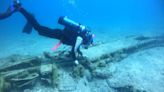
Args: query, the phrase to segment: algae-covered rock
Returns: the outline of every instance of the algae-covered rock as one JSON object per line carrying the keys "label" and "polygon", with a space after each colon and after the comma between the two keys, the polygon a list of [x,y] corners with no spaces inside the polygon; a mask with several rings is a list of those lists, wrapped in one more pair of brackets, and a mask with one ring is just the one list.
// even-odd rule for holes
{"label": "algae-covered rock", "polygon": [[43,52],[44,57],[47,58],[51,59],[52,57],[50,53],[48,52]]}
{"label": "algae-covered rock", "polygon": [[52,66],[52,82],[54,87],[58,87],[59,83],[59,73],[57,65],[54,63]]}
{"label": "algae-covered rock", "polygon": [[73,76],[77,78],[83,77],[84,75],[85,68],[81,65],[79,65],[75,67],[73,71]]}
{"label": "algae-covered rock", "polygon": [[91,82],[93,79],[92,75],[90,71],[86,69],[84,72],[85,77],[87,80],[87,81]]}
{"label": "algae-covered rock", "polygon": [[111,77],[112,76],[111,73],[104,69],[105,70],[101,69],[97,69],[92,72],[93,77],[103,79],[107,79]]}
{"label": "algae-covered rock", "polygon": [[6,82],[4,77],[1,75],[0,76],[0,92],[6,92],[7,90],[10,86],[10,84]]}
{"label": "algae-covered rock", "polygon": [[128,86],[118,87],[111,87],[117,92],[147,92],[145,90],[141,90],[137,89],[134,87],[130,85],[126,85]]}
{"label": "algae-covered rock", "polygon": [[4,92],[5,84],[5,80],[4,79],[0,74],[0,92]]}
{"label": "algae-covered rock", "polygon": [[99,62],[97,66],[100,67],[106,67],[106,62],[103,60]]}
{"label": "algae-covered rock", "polygon": [[90,67],[91,71],[93,71],[97,68],[97,64],[93,63],[91,63],[89,67]]}

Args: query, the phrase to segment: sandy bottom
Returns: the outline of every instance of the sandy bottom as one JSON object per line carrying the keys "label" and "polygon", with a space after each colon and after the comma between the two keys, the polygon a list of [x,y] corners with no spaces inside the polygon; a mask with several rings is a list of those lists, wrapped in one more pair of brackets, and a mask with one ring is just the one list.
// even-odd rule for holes
{"label": "sandy bottom", "polygon": [[143,51],[137,53],[132,55],[124,60],[118,63],[118,62],[111,65],[111,69],[114,69],[115,72],[112,77],[109,81],[110,85],[114,87],[121,86],[132,85],[136,88],[139,89],[143,89],[147,91],[145,92],[163,92],[164,90],[164,76],[163,72],[164,68],[163,66],[164,62],[164,57],[162,56],[164,53],[164,48],[160,47],[156,48]]}

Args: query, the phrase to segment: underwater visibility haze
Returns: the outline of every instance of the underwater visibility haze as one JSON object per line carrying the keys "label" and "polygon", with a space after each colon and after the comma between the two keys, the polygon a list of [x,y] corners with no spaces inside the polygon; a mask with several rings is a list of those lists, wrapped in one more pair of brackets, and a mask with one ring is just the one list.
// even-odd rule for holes
{"label": "underwater visibility haze", "polygon": [[[60,37],[50,37],[50,32],[47,38],[47,31],[43,33],[45,36],[41,35],[40,31],[34,27],[34,23],[29,22],[28,18],[23,16],[26,13],[22,13],[21,8],[17,10],[10,16],[4,19],[0,19],[0,91],[1,92],[75,92],[164,92],[164,57],[163,59],[164,51],[164,0],[20,0],[21,4],[20,6],[13,6],[13,0],[0,0],[0,14],[5,13],[9,6],[18,7],[23,7],[28,13],[32,14],[32,18],[35,18],[38,22],[40,24],[51,29],[62,29],[66,26],[57,22],[61,16],[66,16],[82,29],[88,28],[93,33],[90,37],[94,34],[93,43],[88,49],[81,48],[82,50],[83,57],[78,57],[78,61],[76,61],[76,53],[74,53],[75,61],[71,59],[72,55],[68,55],[71,50],[72,43],[61,45],[62,41],[59,43]],[[32,33],[28,34],[21,32],[28,21],[29,26],[33,26]],[[92,42],[89,42],[87,36],[82,33],[83,43],[84,47]],[[76,51],[77,40],[75,38],[76,44],[72,46]],[[57,46],[54,51],[51,50],[53,46]],[[11,88],[15,88],[14,91],[10,90]],[[64,39],[63,43],[68,43]],[[10,87],[5,85],[10,83]],[[9,87],[6,91],[5,87]],[[24,66],[25,70],[22,70]],[[74,35],[71,34],[70,37]],[[78,51],[79,54],[82,54]]]}

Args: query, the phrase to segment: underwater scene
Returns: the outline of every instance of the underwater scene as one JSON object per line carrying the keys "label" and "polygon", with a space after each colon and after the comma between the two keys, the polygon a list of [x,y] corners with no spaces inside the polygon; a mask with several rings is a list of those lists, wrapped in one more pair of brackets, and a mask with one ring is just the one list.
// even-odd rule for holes
{"label": "underwater scene", "polygon": [[164,0],[0,0],[0,92],[164,92]]}

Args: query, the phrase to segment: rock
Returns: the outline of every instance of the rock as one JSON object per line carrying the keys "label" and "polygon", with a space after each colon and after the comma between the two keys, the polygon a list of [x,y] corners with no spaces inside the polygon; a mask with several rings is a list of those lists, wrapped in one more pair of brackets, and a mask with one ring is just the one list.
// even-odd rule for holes
{"label": "rock", "polygon": [[43,52],[44,57],[50,59],[52,59],[53,56],[48,52]]}
{"label": "rock", "polygon": [[41,79],[40,77],[42,83],[46,85],[51,86],[53,83],[52,77],[53,73],[53,64],[47,64],[43,65],[43,63],[40,68],[40,75]]}
{"label": "rock", "polygon": [[30,89],[26,89],[22,92],[32,92]]}
{"label": "rock", "polygon": [[[35,86],[31,89],[29,89],[25,92],[59,92],[57,88],[53,88],[49,86],[44,86],[39,83],[37,83],[36,86]],[[22,92],[22,91],[21,90],[21,92]]]}
{"label": "rock", "polygon": [[72,73],[74,77],[79,78],[84,76],[84,73],[85,69],[81,64],[79,65],[74,68],[73,73]]}
{"label": "rock", "polygon": [[44,64],[46,65],[41,65],[40,70],[41,75],[46,75],[52,73],[53,68],[53,64]]}
{"label": "rock", "polygon": [[92,90],[89,92],[114,92],[109,90],[111,89],[109,88],[107,83],[106,80],[95,80],[91,82],[89,86],[90,86],[90,90]]}
{"label": "rock", "polygon": [[113,87],[113,89],[117,92],[145,92],[147,91],[137,89],[132,86],[126,86],[122,87]]}
{"label": "rock", "polygon": [[0,92],[4,92],[5,88],[5,82],[4,78],[0,75]]}
{"label": "rock", "polygon": [[72,92],[91,92],[90,86],[86,78],[84,77],[80,79],[79,79],[77,83],[76,82],[77,87],[76,85],[76,90]]}
{"label": "rock", "polygon": [[11,84],[8,82],[6,80],[1,74],[0,76],[0,92],[8,92],[11,87]]}
{"label": "rock", "polygon": [[21,59],[18,61],[7,65],[0,68],[0,72],[5,72],[3,71],[7,72],[5,71],[11,71],[15,70],[28,68],[31,67],[40,66],[41,62],[41,59],[37,57],[27,57],[29,58]]}
{"label": "rock", "polygon": [[70,92],[76,90],[76,87],[71,85],[69,86],[60,86],[59,91],[62,92]]}
{"label": "rock", "polygon": [[[152,48],[154,49],[145,50],[141,52],[136,53],[125,59],[112,65],[111,67],[115,67],[116,69],[117,70],[113,73],[111,78],[109,79],[108,79],[110,87],[112,87],[116,88],[117,91],[120,92],[119,90],[126,90],[126,92],[134,92],[127,86],[132,86],[134,87],[132,88],[137,90],[137,92],[145,92],[143,91],[152,92],[163,92],[164,90],[164,80],[163,82],[164,75],[161,74],[164,68],[163,64],[164,64],[163,60],[164,60],[163,56],[164,52],[164,49],[162,48]],[[150,54],[147,54],[148,53]]]}
{"label": "rock", "polygon": [[135,38],[134,39],[138,41],[143,41],[152,39],[150,38],[152,37],[141,36],[143,35],[139,36]]}
{"label": "rock", "polygon": [[98,62],[98,67],[105,67],[106,66],[106,62],[103,60]]}
{"label": "rock", "polygon": [[93,73],[92,73],[95,78],[106,79],[110,78],[111,76],[111,75],[108,71],[100,69],[95,69],[97,70],[93,71]]}
{"label": "rock", "polygon": [[92,62],[89,66],[91,71],[94,71],[97,67],[97,65],[93,63]]}
{"label": "rock", "polygon": [[123,53],[125,54],[121,54],[122,59],[123,58],[125,58],[129,55],[127,54]]}
{"label": "rock", "polygon": [[87,81],[91,82],[93,79],[92,75],[89,70],[85,70],[84,72],[85,78],[86,76]]}
{"label": "rock", "polygon": [[60,83],[59,79],[59,75],[60,77],[59,72],[57,65],[54,63],[52,66],[52,81],[53,87],[58,87],[59,85],[59,81]]}
{"label": "rock", "polygon": [[60,83],[59,83],[58,87],[57,87],[60,92],[71,92],[75,91],[76,92],[75,90],[77,89],[77,84],[73,78],[72,79],[72,75],[71,77],[67,72],[63,71],[62,71],[59,78]]}
{"label": "rock", "polygon": [[29,87],[33,86],[33,84],[34,86],[39,76],[40,75],[36,73],[32,73],[27,75],[25,76],[27,77],[23,77],[26,75],[21,76],[23,75],[19,76],[15,76],[17,77],[11,79],[10,82],[15,85],[12,87],[16,87],[18,89]]}

